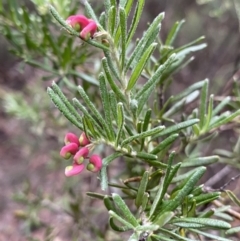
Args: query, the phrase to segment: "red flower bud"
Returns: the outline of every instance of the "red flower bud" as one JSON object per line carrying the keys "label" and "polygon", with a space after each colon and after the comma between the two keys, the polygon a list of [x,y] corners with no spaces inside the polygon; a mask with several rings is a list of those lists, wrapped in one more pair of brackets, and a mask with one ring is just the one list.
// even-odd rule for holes
{"label": "red flower bud", "polygon": [[90,144],[90,142],[86,136],[87,135],[83,132],[80,136],[79,140],[80,146],[85,146],[89,144]]}
{"label": "red flower bud", "polygon": [[82,29],[82,31],[80,33],[80,37],[85,40],[88,40],[91,36],[92,38],[97,29],[97,25],[95,21],[91,20],[90,20],[88,25]]}
{"label": "red flower bud", "polygon": [[80,164],[83,163],[84,159],[86,158],[89,153],[89,149],[86,147],[84,147],[80,149],[75,155],[73,159],[74,159],[74,163],[76,164]]}
{"label": "red flower bud", "polygon": [[67,18],[66,23],[76,30],[76,31],[80,31],[84,28],[89,24],[89,19],[82,15],[72,15]]}
{"label": "red flower bud", "polygon": [[66,145],[70,143],[75,143],[79,146],[80,145],[78,137],[73,133],[70,133],[70,132],[66,134],[64,141]]}
{"label": "red flower bud", "polygon": [[102,166],[102,160],[100,156],[93,154],[95,155],[93,155],[89,158],[89,162],[90,162],[87,166],[87,170],[91,171],[92,172],[97,172],[101,170]]}
{"label": "red flower bud", "polygon": [[63,146],[60,152],[60,154],[63,158],[68,159],[78,151],[78,145],[75,143],[70,143],[67,145]]}
{"label": "red flower bud", "polygon": [[65,175],[68,177],[72,176],[77,175],[83,171],[84,167],[83,163],[82,165],[78,165],[74,164],[73,166],[67,166],[65,169]]}

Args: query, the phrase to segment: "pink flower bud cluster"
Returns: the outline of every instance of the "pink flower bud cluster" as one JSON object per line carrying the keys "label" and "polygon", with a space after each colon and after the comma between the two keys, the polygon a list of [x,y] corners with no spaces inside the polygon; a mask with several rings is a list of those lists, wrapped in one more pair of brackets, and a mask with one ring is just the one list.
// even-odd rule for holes
{"label": "pink flower bud cluster", "polygon": [[80,37],[85,40],[88,40],[91,36],[92,38],[94,34],[97,30],[97,25],[95,21],[91,19],[89,19],[83,15],[72,15],[67,18],[66,23],[76,30],[76,31],[80,31]]}
{"label": "pink flower bud cluster", "polygon": [[86,169],[92,172],[97,172],[101,169],[102,165],[102,161],[101,157],[95,154],[91,155],[93,156],[88,157],[89,151],[90,153],[89,144],[92,144],[91,143],[84,132],[80,135],[80,139],[73,133],[67,133],[64,140],[65,144],[62,148],[60,152],[60,154],[63,158],[68,159],[73,156],[73,164],[69,166],[66,167],[65,171],[65,175],[69,177],[69,176],[73,176],[78,174],[82,172],[84,168],[84,164],[83,163],[85,159],[89,159],[89,162]]}

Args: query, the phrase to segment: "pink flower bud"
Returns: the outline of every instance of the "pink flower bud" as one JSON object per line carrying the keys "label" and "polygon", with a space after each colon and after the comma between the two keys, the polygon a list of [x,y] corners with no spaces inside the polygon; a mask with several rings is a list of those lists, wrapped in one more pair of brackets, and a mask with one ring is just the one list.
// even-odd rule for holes
{"label": "pink flower bud", "polygon": [[102,166],[102,160],[100,156],[93,154],[95,155],[93,155],[89,158],[89,162],[90,162],[87,166],[87,170],[91,171],[92,172],[97,172],[101,170]]}
{"label": "pink flower bud", "polygon": [[78,164],[82,164],[84,160],[87,156],[89,153],[89,149],[86,147],[81,148],[75,155],[74,158],[73,157],[75,163]]}
{"label": "pink flower bud", "polygon": [[73,133],[70,133],[70,132],[66,134],[64,141],[66,145],[70,143],[75,143],[79,146],[80,145],[78,137]]}
{"label": "pink flower bud", "polygon": [[97,25],[95,21],[91,20],[89,20],[89,24],[85,27],[84,27],[80,33],[80,37],[85,40],[88,40],[91,36],[92,38],[97,29]]}
{"label": "pink flower bud", "polygon": [[76,30],[76,31],[80,31],[84,28],[89,24],[89,19],[82,15],[72,15],[67,18],[66,23]]}
{"label": "pink flower bud", "polygon": [[90,144],[90,142],[86,136],[87,135],[83,132],[80,136],[79,140],[80,146],[85,146],[89,144]]}
{"label": "pink flower bud", "polygon": [[70,143],[67,145],[63,146],[60,152],[60,154],[63,158],[68,159],[78,151],[78,145],[75,143]]}
{"label": "pink flower bud", "polygon": [[84,167],[83,163],[82,165],[78,165],[74,164],[73,166],[67,166],[65,169],[65,175],[68,177],[72,176],[77,175],[83,171]]}

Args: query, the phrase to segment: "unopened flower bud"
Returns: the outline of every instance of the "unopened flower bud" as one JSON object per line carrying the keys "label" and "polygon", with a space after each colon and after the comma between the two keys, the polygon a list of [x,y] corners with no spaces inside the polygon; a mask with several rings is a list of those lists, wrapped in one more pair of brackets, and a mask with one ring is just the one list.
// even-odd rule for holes
{"label": "unopened flower bud", "polygon": [[83,171],[84,167],[84,166],[83,164],[79,165],[75,164],[72,166],[67,166],[65,169],[65,175],[68,177],[72,176],[77,175]]}
{"label": "unopened flower bud", "polygon": [[90,144],[90,142],[86,136],[87,135],[83,132],[80,136],[79,140],[80,146],[85,146],[89,144]]}
{"label": "unopened flower bud", "polygon": [[73,157],[75,163],[78,164],[82,164],[84,160],[87,156],[89,153],[89,149],[86,147],[81,148],[75,155],[74,158]]}
{"label": "unopened flower bud", "polygon": [[82,15],[72,15],[67,18],[66,23],[76,30],[76,31],[80,31],[84,28],[89,24],[89,19]]}
{"label": "unopened flower bud", "polygon": [[63,158],[68,159],[78,151],[78,145],[75,143],[70,143],[62,147],[61,152],[60,150],[60,154]]}
{"label": "unopened flower bud", "polygon": [[79,138],[73,133],[69,133],[71,132],[67,133],[64,139],[64,141],[66,145],[70,143],[75,143],[79,146],[80,145],[79,140]]}
{"label": "unopened flower bud", "polygon": [[95,155],[93,155],[89,158],[89,162],[90,162],[87,166],[87,170],[91,171],[92,172],[97,172],[101,170],[102,166],[102,160],[100,156],[93,154]]}
{"label": "unopened flower bud", "polygon": [[90,20],[88,25],[82,29],[82,31],[80,33],[80,37],[85,40],[88,40],[91,36],[92,38],[97,29],[97,25],[95,21],[91,20]]}

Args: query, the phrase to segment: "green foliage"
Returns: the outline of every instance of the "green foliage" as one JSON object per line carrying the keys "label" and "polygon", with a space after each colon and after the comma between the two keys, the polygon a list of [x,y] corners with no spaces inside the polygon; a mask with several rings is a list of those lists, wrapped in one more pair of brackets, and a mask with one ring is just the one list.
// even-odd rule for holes
{"label": "green foliage", "polygon": [[[103,166],[100,173],[100,182],[104,194],[88,192],[89,196],[102,200],[109,213],[109,225],[116,232],[132,231],[129,240],[192,240],[204,236],[213,240],[231,240],[225,237],[220,237],[220,232],[229,235],[237,231],[229,223],[229,217],[226,213],[227,209],[207,211],[206,206],[219,199],[224,188],[217,190],[209,190],[199,183],[208,166],[219,161],[233,163],[239,156],[239,140],[232,152],[220,151],[204,155],[199,151],[221,134],[222,127],[236,122],[240,114],[240,110],[236,108],[225,111],[231,100],[227,97],[217,106],[214,101],[214,95],[209,95],[209,83],[208,79],[195,83],[176,95],[159,102],[171,84],[173,74],[192,61],[192,53],[206,47],[201,37],[183,46],[176,47],[174,42],[180,33],[184,21],[176,22],[167,36],[165,41],[160,38],[159,33],[164,16],[164,12],[157,15],[139,40],[134,40],[134,35],[141,17],[145,1],[139,0],[133,11],[133,19],[128,18],[133,7],[133,1],[120,1],[118,6],[115,0],[104,0],[105,11],[99,17],[89,3],[85,2],[86,14],[98,24],[98,32],[81,46],[73,44],[76,37],[79,41],[79,34],[65,22],[66,15],[65,6],[57,3],[49,7],[53,18],[45,12],[40,11],[41,4],[36,2],[40,15],[33,13],[27,14],[28,10],[23,7],[19,14],[14,15],[16,2],[12,0],[9,5],[13,15],[8,19],[16,28],[13,32],[10,25],[1,25],[1,30],[13,45],[15,54],[30,64],[51,73],[49,77],[58,79],[46,90],[52,101],[62,114],[75,126],[86,133],[91,141],[91,149],[102,144],[111,149],[111,153],[103,159]],[[137,169],[139,176],[129,176],[121,185],[109,182],[109,173],[112,163],[119,158],[132,165]],[[84,66],[86,59],[91,57],[97,48],[99,55],[95,56],[100,68],[87,70]],[[232,192],[226,191],[230,198],[239,206],[239,200]],[[106,193],[109,186],[119,189],[117,193]],[[66,89],[76,96],[71,101],[65,93]],[[21,35],[22,25],[18,26],[19,21],[26,21],[26,27]],[[60,32],[60,26],[53,24],[54,18],[66,32]],[[76,5],[68,10],[69,15],[76,10]],[[18,48],[23,41],[28,49]],[[219,235],[212,235],[211,230],[219,231]],[[54,34],[50,34],[49,27],[54,28]],[[89,83],[84,82],[80,85],[78,77]],[[38,60],[39,56],[44,59],[43,63]],[[77,70],[78,65],[82,68],[81,72]],[[87,46],[92,45],[91,52]],[[8,17],[2,13],[3,19]],[[93,98],[92,90],[96,96]]]}

